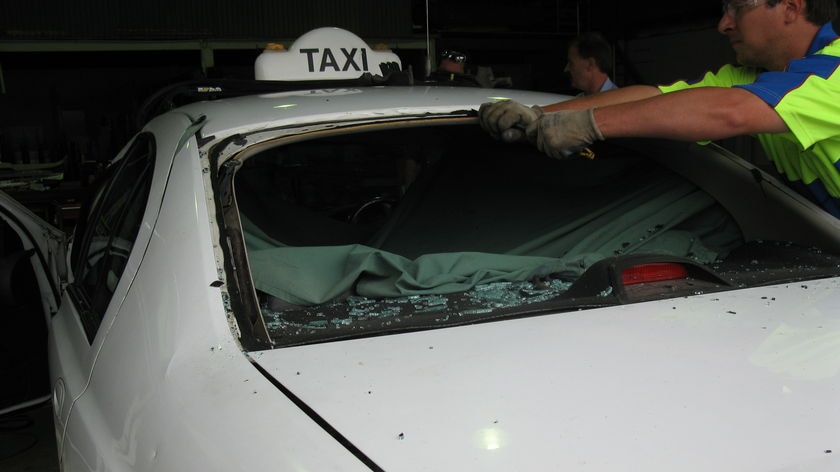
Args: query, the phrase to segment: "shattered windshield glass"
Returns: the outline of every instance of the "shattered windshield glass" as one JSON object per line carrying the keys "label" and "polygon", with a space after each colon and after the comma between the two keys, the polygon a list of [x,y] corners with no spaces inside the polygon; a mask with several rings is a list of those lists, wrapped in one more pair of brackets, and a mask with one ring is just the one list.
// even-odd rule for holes
{"label": "shattered windshield glass", "polygon": [[[234,191],[251,274],[265,324],[274,343],[288,345],[398,330],[425,329],[556,309],[571,285],[596,262],[639,254],[652,254],[682,259],[699,267],[712,267],[745,242],[738,224],[713,198],[682,177],[635,152],[606,146],[596,149],[597,158],[554,160],[525,145],[504,145],[491,139],[476,126],[454,125],[335,135],[271,148],[245,160],[234,179]],[[608,305],[609,286],[587,294],[589,306]]]}
{"label": "shattered windshield glass", "polygon": [[263,300],[261,308],[268,329],[275,339],[322,340],[400,329],[460,324],[475,319],[518,310],[531,305],[549,301],[565,292],[572,283],[555,279],[547,282],[498,282],[478,285],[460,294],[443,294],[415,295],[385,298],[371,298],[353,295],[326,303],[307,307],[290,308],[269,297]]}

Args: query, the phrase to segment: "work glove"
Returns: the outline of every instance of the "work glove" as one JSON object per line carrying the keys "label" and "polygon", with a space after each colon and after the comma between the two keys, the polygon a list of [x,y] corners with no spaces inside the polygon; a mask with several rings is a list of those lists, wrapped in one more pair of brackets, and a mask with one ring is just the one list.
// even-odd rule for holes
{"label": "work glove", "polygon": [[489,102],[481,105],[478,113],[481,127],[496,139],[501,139],[507,142],[515,142],[525,138],[525,130],[543,115],[542,109],[538,106],[528,107],[512,100],[505,100],[494,102]]}
{"label": "work glove", "polygon": [[595,123],[593,113],[594,108],[582,110],[568,110],[545,113],[537,120],[531,122],[526,131],[527,136],[530,141],[535,143],[538,149],[552,157],[560,159],[569,157],[578,153],[596,141],[605,139]]}

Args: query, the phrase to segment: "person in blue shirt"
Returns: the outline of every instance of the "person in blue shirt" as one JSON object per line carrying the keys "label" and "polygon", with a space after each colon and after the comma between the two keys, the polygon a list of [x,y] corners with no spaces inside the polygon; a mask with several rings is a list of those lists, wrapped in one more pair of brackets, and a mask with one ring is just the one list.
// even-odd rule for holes
{"label": "person in blue shirt", "polygon": [[571,42],[568,48],[568,60],[564,71],[569,74],[572,87],[581,91],[578,96],[588,95],[614,89],[619,87],[609,78],[612,72],[613,59],[611,46],[603,36],[595,32],[588,32],[580,35]]}
{"label": "person in blue shirt", "polygon": [[596,141],[620,137],[645,137],[697,141],[709,141],[743,135],[755,135],[778,172],[796,188],[831,214],[840,219],[840,91],[840,22],[836,0],[725,0],[718,30],[728,38],[739,65],[726,65],[694,81],[680,81],[667,85],[635,85],[548,105],[529,107],[510,101],[483,104],[479,110],[481,126],[496,138],[526,139],[548,155],[558,158],[568,157]]}

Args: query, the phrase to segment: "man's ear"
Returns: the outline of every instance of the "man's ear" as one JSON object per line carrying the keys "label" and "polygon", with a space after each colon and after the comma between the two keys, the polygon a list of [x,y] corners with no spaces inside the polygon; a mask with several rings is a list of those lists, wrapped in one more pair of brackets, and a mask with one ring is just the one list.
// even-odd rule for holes
{"label": "man's ear", "polygon": [[594,68],[597,69],[598,67],[596,59],[593,57],[591,57],[586,59],[586,61],[587,69],[590,70]]}
{"label": "man's ear", "polygon": [[804,0],[782,0],[778,6],[783,9],[784,17],[785,21],[788,23],[792,22],[800,18],[807,18],[807,13],[805,10],[805,5]]}

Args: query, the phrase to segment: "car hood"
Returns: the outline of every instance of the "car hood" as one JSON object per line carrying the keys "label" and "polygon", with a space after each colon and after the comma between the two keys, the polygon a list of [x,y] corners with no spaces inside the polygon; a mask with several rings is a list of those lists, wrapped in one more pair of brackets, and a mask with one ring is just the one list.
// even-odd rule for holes
{"label": "car hood", "polygon": [[654,471],[824,471],[840,469],[840,278],[815,281],[496,322],[249,353],[254,361],[284,389],[312,410],[310,415],[325,422],[385,471],[637,470]]}

